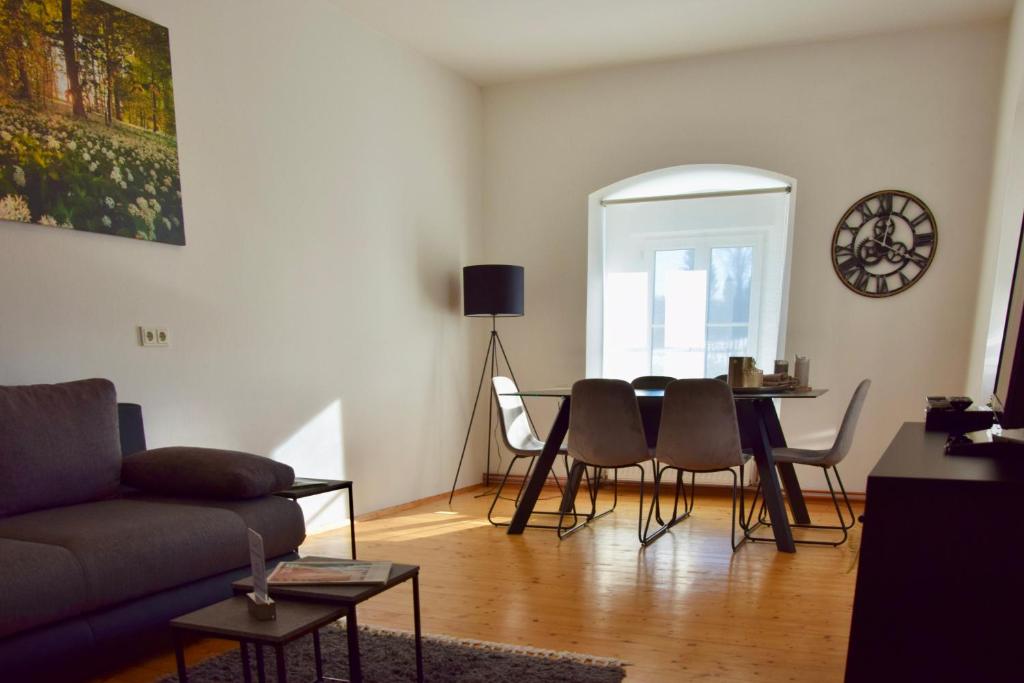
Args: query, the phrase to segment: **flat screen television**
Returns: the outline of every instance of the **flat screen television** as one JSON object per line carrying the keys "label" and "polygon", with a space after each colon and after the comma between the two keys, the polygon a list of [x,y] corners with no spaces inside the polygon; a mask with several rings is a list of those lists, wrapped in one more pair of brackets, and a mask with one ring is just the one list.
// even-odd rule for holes
{"label": "flat screen television", "polygon": [[1004,429],[1015,429],[1024,428],[1024,328],[1024,264],[1022,260],[1024,256],[1024,221],[1022,221],[1022,231],[1018,242],[1017,257],[1012,282],[997,370],[994,392],[992,398],[992,408],[996,412],[1000,425]]}

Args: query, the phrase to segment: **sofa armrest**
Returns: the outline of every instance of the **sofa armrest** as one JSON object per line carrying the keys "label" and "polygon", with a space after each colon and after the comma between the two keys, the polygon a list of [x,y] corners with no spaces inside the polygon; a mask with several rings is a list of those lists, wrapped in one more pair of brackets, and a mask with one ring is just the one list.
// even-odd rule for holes
{"label": "sofa armrest", "polygon": [[118,423],[122,457],[146,450],[146,444],[142,411],[141,405],[133,403],[118,403]]}
{"label": "sofa armrest", "polygon": [[169,447],[144,451],[124,458],[121,476],[123,484],[152,494],[229,500],[255,498],[289,488],[294,482],[294,472],[291,467],[264,457],[241,452],[192,447]]}

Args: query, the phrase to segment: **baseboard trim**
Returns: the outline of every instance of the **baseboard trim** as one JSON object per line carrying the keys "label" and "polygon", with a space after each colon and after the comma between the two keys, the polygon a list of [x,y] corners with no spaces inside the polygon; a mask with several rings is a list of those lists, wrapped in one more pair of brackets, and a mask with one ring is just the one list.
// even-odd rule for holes
{"label": "baseboard trim", "polygon": [[[370,521],[412,509],[421,505],[436,502],[447,498],[451,494],[445,492],[355,516],[356,521],[362,522]],[[478,490],[491,486],[497,486],[501,480],[501,475],[494,473],[488,474],[484,473],[480,484],[474,484],[456,489],[455,493],[460,494]],[[699,495],[727,497],[731,495],[730,486],[698,483],[696,487]],[[619,485],[620,491],[633,492],[640,492],[640,481],[620,480]],[[829,491],[803,489],[804,497],[808,499],[830,499]],[[523,475],[509,475],[506,487],[517,488],[523,481]],[[863,503],[866,495],[861,492],[847,492],[852,502]],[[653,490],[651,482],[645,482],[645,495]],[[546,484],[551,487],[556,486],[555,478],[549,477]]]}
{"label": "baseboard trim", "polygon": [[[731,487],[717,484],[702,484],[698,482],[696,488],[699,495],[731,496]],[[830,500],[831,494],[826,490],[803,489],[804,499],[825,499]],[[640,492],[640,482],[633,480],[619,480],[619,491]],[[501,481],[501,475],[494,473],[484,474],[482,478],[482,486],[497,486]],[[505,487],[518,488],[523,481],[523,476],[510,474]],[[852,502],[863,503],[866,497],[865,493],[848,491],[847,494]],[[645,494],[650,494],[653,490],[653,483],[649,481],[645,483]],[[556,487],[556,480],[550,476],[547,481],[547,486]],[[663,491],[669,491],[669,485],[663,485]],[[564,477],[558,480],[564,482]],[[747,488],[752,492],[751,486]]]}
{"label": "baseboard trim", "polygon": [[[360,522],[373,520],[390,515],[408,510],[421,505],[434,502],[445,499],[450,495],[450,491],[437,494],[404,503],[380,509],[367,513],[356,515],[355,520]],[[456,495],[484,488],[482,484],[473,484],[455,490]]]}

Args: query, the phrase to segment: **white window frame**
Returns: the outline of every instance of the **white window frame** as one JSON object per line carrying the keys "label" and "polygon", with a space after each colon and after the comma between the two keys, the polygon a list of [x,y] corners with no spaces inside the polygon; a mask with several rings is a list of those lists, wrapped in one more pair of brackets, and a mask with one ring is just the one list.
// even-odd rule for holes
{"label": "white window frame", "polygon": [[752,167],[715,164],[698,164],[671,167],[645,173],[618,181],[591,193],[588,198],[588,245],[586,323],[586,377],[603,377],[604,335],[604,288],[606,253],[606,219],[603,201],[606,197],[623,191],[635,185],[664,176],[711,168],[738,169],[759,174],[765,177],[784,182],[789,185],[789,201],[783,247],[786,265],[782,275],[781,301],[777,342],[777,353],[779,357],[786,357],[786,332],[788,320],[788,306],[792,256],[797,180],[785,175]]}
{"label": "white window frame", "polygon": [[[756,356],[761,344],[760,329],[761,297],[768,230],[764,228],[727,228],[712,230],[688,230],[671,233],[672,236],[655,236],[644,240],[644,259],[648,268],[649,320],[647,340],[649,363],[649,371],[653,373],[653,349],[655,288],[655,254],[661,251],[690,250],[695,251],[694,270],[709,270],[711,249],[748,246],[753,248],[750,308],[748,324],[748,355]],[[714,325],[706,321],[704,332],[706,350],[707,328]]]}

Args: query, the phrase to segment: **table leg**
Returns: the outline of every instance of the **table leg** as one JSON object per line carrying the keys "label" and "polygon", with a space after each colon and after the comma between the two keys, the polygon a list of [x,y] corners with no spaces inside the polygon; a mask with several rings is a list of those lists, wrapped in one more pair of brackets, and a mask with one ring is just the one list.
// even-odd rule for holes
{"label": "table leg", "polygon": [[319,630],[314,630],[312,634],[314,647],[315,667],[317,679],[315,683],[322,683],[324,679],[321,646],[319,634]]}
{"label": "table leg", "polygon": [[[799,524],[810,524],[810,519],[796,473],[795,467],[790,463],[777,463],[776,468],[780,475],[788,503],[795,522]],[[775,405],[775,401],[767,401],[763,404],[765,424],[771,446],[775,448],[785,448],[787,445]]]}
{"label": "table leg", "polygon": [[417,683],[423,683],[424,679],[421,626],[420,611],[419,578],[418,571],[412,578],[414,621],[416,660]]}
{"label": "table leg", "polygon": [[[536,459],[534,469],[512,518],[507,533],[512,535],[523,533],[546,481],[568,429],[570,406],[571,400],[567,397],[560,405],[559,410],[550,430],[542,452]],[[563,507],[565,502],[563,498]]]}
{"label": "table leg", "polygon": [[810,518],[795,469],[793,463],[777,463],[776,467],[780,476],[794,521],[798,524],[810,524]]}
{"label": "table leg", "polygon": [[173,631],[173,636],[178,676],[180,683],[187,683],[188,679],[187,669],[185,663],[184,648],[181,635],[177,631]]}
{"label": "table leg", "polygon": [[796,551],[781,491],[778,473],[775,467],[769,435],[767,430],[765,414],[768,409],[763,404],[767,402],[772,410],[771,400],[757,400],[755,406],[758,438],[754,440],[753,447],[755,459],[761,479],[761,484],[766,507],[768,511],[778,550],[791,553]]}
{"label": "table leg", "polygon": [[266,683],[265,663],[264,660],[263,646],[259,643],[254,643],[254,647],[256,652],[257,666],[257,677],[258,683]]}
{"label": "table leg", "polygon": [[351,555],[353,560],[357,559],[356,552],[356,540],[354,524],[355,524],[353,490],[352,486],[350,485],[347,490],[350,521],[350,531]]}
{"label": "table leg", "polygon": [[274,646],[276,663],[277,677],[278,683],[287,683],[287,669],[284,651],[284,647],[281,643]]}
{"label": "table leg", "polygon": [[245,640],[241,640],[239,643],[244,683],[252,683],[251,664],[249,654],[248,644]]}
{"label": "table leg", "polygon": [[361,668],[359,645],[358,627],[356,615],[356,607],[353,605],[348,608],[348,612],[346,618],[346,626],[349,660],[349,673],[351,683],[362,683],[363,679]]}

